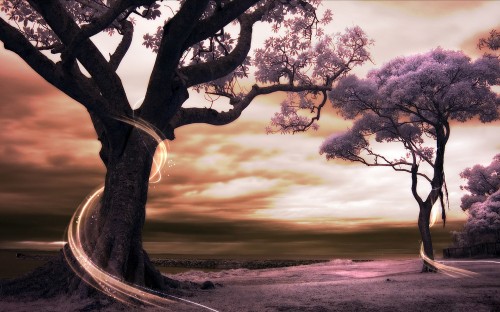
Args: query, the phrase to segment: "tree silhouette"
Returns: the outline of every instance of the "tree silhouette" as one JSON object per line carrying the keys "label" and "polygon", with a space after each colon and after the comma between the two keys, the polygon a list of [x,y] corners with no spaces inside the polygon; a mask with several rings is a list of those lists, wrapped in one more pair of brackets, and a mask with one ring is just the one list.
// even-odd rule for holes
{"label": "tree silhouette", "polygon": [[[256,97],[277,92],[298,93],[318,116],[327,94],[335,80],[370,58],[366,48],[370,43],[361,29],[355,27],[344,34],[325,34],[323,27],[331,21],[332,14],[329,10],[319,17],[316,10],[321,1],[287,0],[185,0],[167,3],[149,0],[111,0],[107,1],[69,0],[1,1],[1,9],[5,18],[0,18],[0,39],[6,49],[15,53],[43,78],[87,109],[101,145],[100,156],[106,168],[105,187],[99,206],[94,213],[94,221],[85,225],[84,250],[97,265],[117,277],[132,283],[158,289],[166,289],[165,280],[154,267],[142,247],[141,233],[145,218],[145,208],[148,191],[148,179],[157,142],[129,124],[121,121],[125,118],[149,124],[163,139],[174,139],[174,130],[182,126],[198,123],[224,125],[235,121]],[[136,19],[156,19],[164,16],[165,22],[154,32],[143,35],[145,46],[157,53],[142,105],[137,111],[132,109],[117,71],[132,42]],[[217,105],[204,107],[185,107],[189,97],[188,88],[225,99],[232,107],[226,111],[217,110]],[[102,31],[121,36],[120,42],[109,56],[103,54],[90,38]],[[272,31],[262,47],[252,52],[253,25],[258,22],[268,23]],[[313,121],[300,120],[303,129],[313,126]],[[81,283],[75,282],[70,289],[81,289]]]}
{"label": "tree silhouette", "polygon": [[[425,54],[394,59],[380,68],[369,73],[366,79],[360,79],[351,75],[341,80],[330,95],[333,105],[345,119],[355,119],[352,128],[341,134],[335,134],[325,140],[319,152],[326,155],[327,159],[341,159],[373,166],[389,167],[396,171],[406,172],[411,175],[411,192],[419,207],[418,225],[426,255],[433,260],[432,240],[429,226],[432,207],[439,200],[441,204],[443,221],[445,217],[446,188],[444,167],[446,146],[451,134],[451,122],[465,122],[478,117],[481,122],[490,122],[499,118],[500,97],[491,90],[491,86],[500,84],[500,63],[498,58],[489,55],[473,61],[461,52],[449,51],[438,48]],[[398,157],[382,151],[377,143],[398,144],[403,153]],[[434,270],[424,261],[423,270]],[[417,185],[422,180],[426,183],[427,187]]]}

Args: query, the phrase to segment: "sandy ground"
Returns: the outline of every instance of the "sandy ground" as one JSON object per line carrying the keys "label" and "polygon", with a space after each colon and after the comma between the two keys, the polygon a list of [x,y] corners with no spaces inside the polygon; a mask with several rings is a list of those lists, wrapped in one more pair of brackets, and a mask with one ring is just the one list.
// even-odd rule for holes
{"label": "sandy ground", "polygon": [[[216,272],[191,271],[171,276],[177,279],[201,282],[209,280],[216,284],[216,289],[192,291],[187,299],[197,302],[219,311],[301,311],[312,312],[337,311],[500,311],[500,263],[472,262],[456,263],[452,265],[479,273],[476,277],[454,278],[438,273],[420,274],[421,260],[389,260],[354,263],[347,260],[336,260],[325,263],[276,269],[253,270],[239,269]],[[0,302],[0,311],[80,311],[86,302],[78,301],[69,302],[63,298],[31,302]],[[195,306],[174,303],[168,307],[170,311],[209,311]],[[83,311],[98,311],[98,307],[88,307]],[[146,311],[160,311],[159,309],[147,308]],[[101,311],[117,311],[108,308]],[[138,309],[125,309],[131,312]]]}

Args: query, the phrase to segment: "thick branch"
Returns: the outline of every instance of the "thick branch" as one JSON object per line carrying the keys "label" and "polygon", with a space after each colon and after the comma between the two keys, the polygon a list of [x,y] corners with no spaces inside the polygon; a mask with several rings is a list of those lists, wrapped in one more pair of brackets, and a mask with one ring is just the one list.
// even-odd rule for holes
{"label": "thick branch", "polygon": [[198,23],[187,40],[184,47],[185,49],[190,46],[208,38],[240,16],[248,9],[260,0],[240,0],[238,1],[232,1],[223,7],[214,14]]}
{"label": "thick branch", "polygon": [[62,82],[59,76],[60,74],[59,70],[55,64],[37,49],[15,28],[10,25],[1,18],[0,19],[0,39],[4,44],[5,49],[12,51],[18,55],[32,68],[42,77],[55,86],[59,88]]}
{"label": "thick branch", "polygon": [[416,156],[413,152],[412,155],[412,161],[413,159],[411,170],[411,175],[412,181],[411,190],[413,195],[415,199],[418,203],[420,208],[424,202],[418,193],[417,189],[418,183],[418,166],[416,162]]}
{"label": "thick branch", "polygon": [[429,202],[432,206],[439,198],[442,201],[443,194],[442,189],[443,185],[445,185],[444,164],[444,160],[446,144],[449,138],[449,126],[447,122],[444,122],[441,126],[436,128],[436,157],[434,162],[435,166],[434,167],[433,178],[431,183],[432,189],[428,195],[426,202]]}
{"label": "thick branch", "polygon": [[244,109],[246,109],[256,96],[282,91],[283,92],[326,91],[330,90],[330,87],[324,86],[295,86],[287,84],[279,84],[265,87],[258,87],[256,84],[252,87],[251,91],[240,100],[235,101],[233,108],[228,111],[221,112],[208,108],[181,108],[177,114],[172,118],[171,125],[174,129],[188,124],[199,123],[203,123],[215,125],[223,125],[231,123],[239,117]]}
{"label": "thick branch", "polygon": [[[93,7],[102,12],[100,16],[93,18],[91,23],[83,26],[78,33],[68,45],[64,52],[65,56],[69,59],[73,58],[74,52],[83,41],[99,33],[105,29],[113,25],[114,22],[129,8],[133,6],[134,7],[145,5],[150,5],[156,1],[153,0],[121,0],[115,2],[108,8],[94,3]],[[114,26],[119,26],[119,23],[115,23]]]}
{"label": "thick branch", "polygon": [[[110,109],[123,112],[131,109],[130,108],[124,89],[120,79],[113,69],[90,39],[85,39],[74,52],[77,58],[90,74],[97,85],[102,95],[106,98],[108,103],[115,103],[116,105]],[[63,43],[67,46],[73,41],[73,38],[79,34],[80,28],[58,0],[29,0],[30,4],[38,11]]]}
{"label": "thick branch", "polygon": [[225,76],[229,74],[242,64],[250,50],[252,39],[252,29],[253,23],[251,19],[242,17],[240,20],[241,29],[237,45],[228,55],[217,60],[199,64],[191,65],[180,70],[182,76],[185,77],[187,87],[209,82]]}
{"label": "thick branch", "polygon": [[113,70],[116,71],[121,62],[128,50],[131,44],[133,37],[133,24],[129,21],[122,21],[122,39],[117,47],[115,51],[110,57],[109,63]]}
{"label": "thick branch", "polygon": [[72,98],[84,105],[87,109],[95,111],[97,113],[102,112],[102,108],[104,104],[100,102],[98,95],[99,93],[84,76],[74,72],[68,73],[62,70],[61,66],[55,64],[37,49],[15,28],[10,25],[0,18],[0,39],[4,44],[5,49],[12,51],[22,58],[25,62],[43,78]]}
{"label": "thick branch", "polygon": [[[274,3],[273,1],[270,1],[263,6],[251,13],[241,15],[238,19],[240,23],[240,32],[236,47],[228,55],[217,60],[189,66],[181,70],[182,75],[186,77],[188,87],[203,83],[206,83],[225,76],[234,71],[237,67],[243,63],[250,50],[252,39],[252,33],[253,25],[263,17],[265,13],[269,10]],[[243,8],[243,2],[250,6],[250,3],[256,1],[249,1],[245,0],[238,6],[241,11]],[[215,29],[214,32],[219,29]]]}
{"label": "thick branch", "polygon": [[191,33],[198,20],[204,12],[209,1],[207,0],[186,0],[178,12],[172,19],[167,22],[163,28],[163,34],[158,53],[149,82],[144,103],[146,109],[150,102],[158,103],[161,105],[165,105],[170,95],[171,90],[169,88],[168,82],[172,80],[176,72],[177,67],[183,51],[185,41]]}

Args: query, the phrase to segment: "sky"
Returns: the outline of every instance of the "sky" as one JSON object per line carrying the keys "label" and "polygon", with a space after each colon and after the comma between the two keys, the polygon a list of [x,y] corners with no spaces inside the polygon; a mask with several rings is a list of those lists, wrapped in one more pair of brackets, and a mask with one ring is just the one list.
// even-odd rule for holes
{"label": "sky", "polygon": [[[409,175],[384,168],[370,168],[341,161],[328,161],[318,153],[320,144],[328,135],[346,130],[350,124],[340,119],[330,106],[322,115],[319,131],[292,135],[266,134],[265,128],[273,114],[279,110],[280,95],[257,98],[235,123],[226,126],[192,125],[176,129],[176,139],[169,143],[169,162],[163,180],[150,188],[145,233],[146,246],[157,252],[224,254],[307,253],[313,248],[320,255],[346,254],[371,248],[378,254],[397,253],[405,248],[416,249],[418,238],[416,227],[418,208],[411,194]],[[103,181],[104,169],[98,157],[99,145],[88,115],[84,108],[67,97],[43,80],[18,58],[1,46],[0,51],[0,226],[0,247],[34,246],[31,242],[63,240],[63,232],[73,211],[89,192]],[[492,29],[500,27],[500,1],[324,1],[322,9],[330,8],[334,14],[333,23],[325,30],[334,33],[358,24],[375,43],[370,49],[373,62],[353,71],[360,76],[396,57],[426,52],[439,46],[445,49],[462,50],[474,59],[484,53],[476,48],[477,41]],[[458,175],[462,170],[478,163],[487,165],[500,150],[498,136],[500,125],[499,121],[489,124],[473,123],[453,124],[447,150],[445,167],[450,199],[448,218],[452,225],[436,231],[442,245],[449,244],[449,231],[458,228],[467,216],[459,208],[462,181]],[[141,45],[142,32],[153,26],[140,24],[131,49],[118,70],[132,104],[143,98],[154,56]],[[116,39],[101,35],[94,40],[110,50]],[[191,91],[189,105],[205,105],[202,96]],[[256,43],[268,32],[266,26],[258,24]],[[387,245],[388,241],[396,242],[397,247]]]}

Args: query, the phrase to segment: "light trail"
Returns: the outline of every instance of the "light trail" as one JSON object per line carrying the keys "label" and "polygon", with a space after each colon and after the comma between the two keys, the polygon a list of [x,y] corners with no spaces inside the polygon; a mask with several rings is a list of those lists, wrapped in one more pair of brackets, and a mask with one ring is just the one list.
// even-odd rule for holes
{"label": "light trail", "polygon": [[[431,265],[437,269],[437,272],[442,273],[451,277],[457,278],[460,277],[473,277],[479,274],[468,270],[458,268],[446,265],[440,262],[444,261],[437,261],[429,258],[426,254],[424,250],[424,246],[422,241],[420,249],[420,256],[427,264]],[[431,215],[430,219],[429,228],[431,228],[435,223],[437,219],[438,214],[437,209],[433,208],[437,205],[434,205],[431,211]]]}
{"label": "light trail", "polygon": [[440,260],[437,262],[444,263],[449,263],[447,262],[456,263],[491,263],[500,264],[500,261],[488,260]]}
{"label": "light trail", "polygon": [[[147,305],[151,305],[169,311],[177,311],[171,306],[180,303],[187,304],[202,309],[217,312],[217,310],[195,302],[126,282],[121,279],[106,272],[93,262],[89,257],[84,250],[82,240],[82,226],[88,219],[88,215],[99,202],[99,199],[104,190],[104,186],[100,185],[81,203],[73,215],[68,228],[68,244],[77,262],[83,268],[84,273],[80,274],[78,269],[73,266],[67,255],[65,255],[74,272],[88,284],[93,287],[118,300],[127,304],[136,304],[140,302]],[[149,183],[158,183],[161,179],[161,172],[167,161],[167,147],[165,143],[156,132],[153,127],[143,120],[137,120],[119,117],[117,119],[133,126],[139,129],[154,138],[158,144],[157,151],[153,159],[154,164],[149,179]]]}

